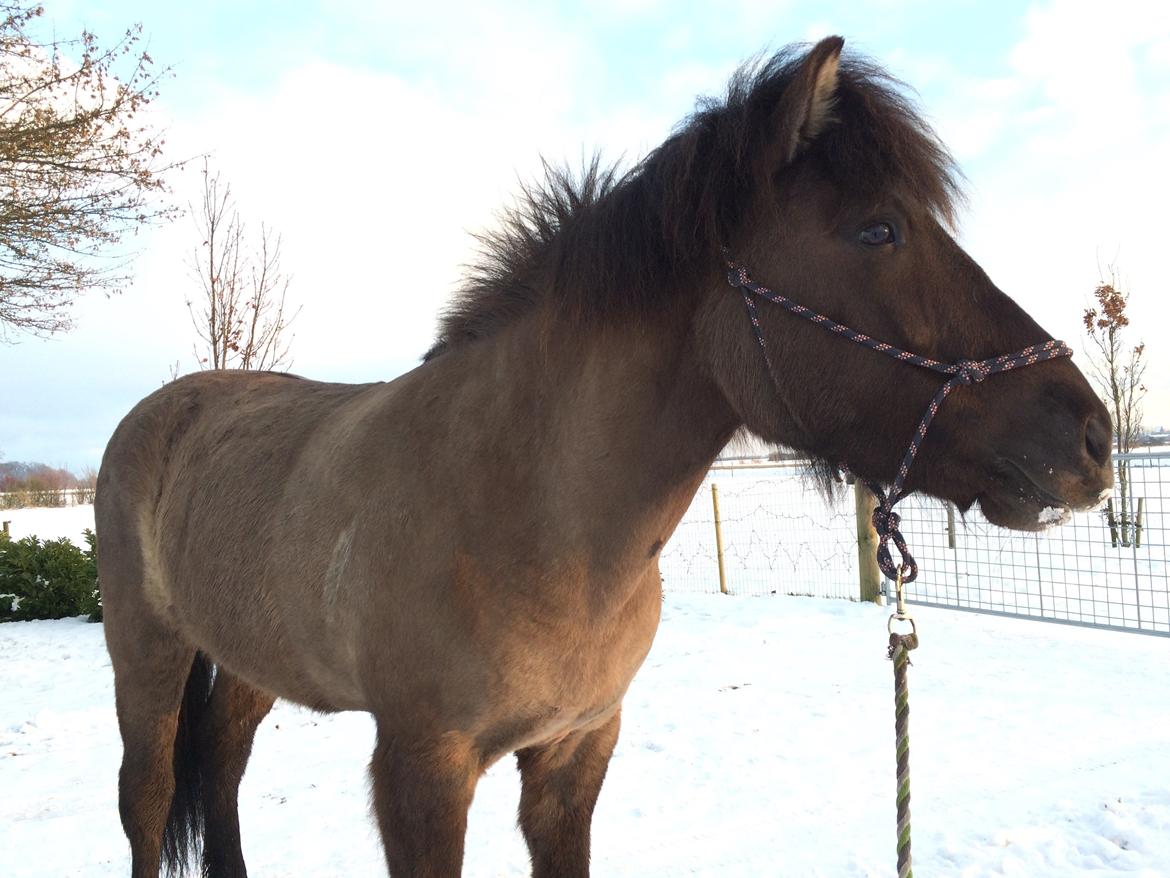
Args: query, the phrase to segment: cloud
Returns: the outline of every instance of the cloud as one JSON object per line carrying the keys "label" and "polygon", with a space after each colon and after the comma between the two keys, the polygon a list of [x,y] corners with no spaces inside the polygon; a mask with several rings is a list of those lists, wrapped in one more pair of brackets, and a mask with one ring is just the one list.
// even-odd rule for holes
{"label": "cloud", "polygon": [[1079,317],[1098,279],[1098,268],[1116,259],[1132,290],[1133,341],[1149,341],[1147,423],[1170,423],[1170,349],[1158,342],[1155,328],[1170,323],[1164,250],[1164,205],[1170,202],[1170,175],[1163,170],[1170,147],[1170,69],[1163,60],[1170,37],[1170,7],[1160,4],[1090,4],[1058,1],[1030,7],[1022,37],[1005,58],[1005,70],[984,78],[961,75],[952,65],[940,64],[932,93],[940,135],[953,146],[973,183],[972,207],[964,227],[963,241],[996,281],[1030,310],[1050,332],[1082,349]]}
{"label": "cloud", "polygon": [[[295,331],[293,370],[313,377],[350,381],[386,380],[414,366],[434,338],[435,320],[476,249],[473,233],[494,223],[496,213],[518,190],[518,181],[539,177],[542,155],[572,164],[597,150],[631,161],[664,138],[677,117],[669,107],[686,85],[660,74],[650,106],[632,99],[600,100],[599,93],[609,77],[597,46],[555,17],[468,5],[455,32],[442,27],[447,17],[428,14],[385,21],[367,7],[365,27],[386,29],[392,62],[375,67],[309,56],[279,73],[262,92],[251,82],[211,79],[199,113],[174,113],[167,142],[172,156],[210,155],[211,165],[229,182],[244,221],[255,227],[264,222],[282,236],[285,273],[291,277],[290,302],[303,306]],[[69,399],[82,381],[110,405],[78,407],[86,413],[66,430],[33,404],[6,412],[4,445],[79,466],[76,433],[106,437],[133,402],[168,378],[170,365],[179,359],[182,372],[194,368],[192,328],[183,302],[198,289],[189,264],[199,241],[189,218],[142,234],[134,284],[114,300],[91,296],[78,303],[76,332],[47,343],[31,342],[21,351],[19,370],[38,375],[45,396]],[[199,161],[174,180],[178,203],[197,203],[200,188]],[[77,376],[80,363],[102,363],[99,375]]]}
{"label": "cloud", "polygon": [[[283,236],[285,270],[292,278],[289,297],[305,307],[296,326],[295,368],[314,374],[370,378],[389,377],[414,364],[432,338],[435,316],[459,278],[459,266],[474,254],[474,241],[468,232],[487,225],[518,177],[532,177],[539,166],[540,131],[564,131],[565,107],[546,102],[524,112],[508,102],[465,105],[461,97],[397,76],[314,61],[287,72],[270,95],[225,95],[211,114],[176,127],[172,138],[189,154],[209,150],[212,164],[231,184],[243,218],[255,226],[263,221]],[[186,235],[169,233],[140,266],[140,286],[191,288],[183,265],[196,241],[188,220]],[[188,200],[197,198],[197,168],[182,183]]]}
{"label": "cloud", "polygon": [[[668,135],[671,125],[691,108],[695,91],[720,85],[729,72],[698,63],[671,66],[659,72],[638,98],[601,103],[587,84],[600,61],[574,36],[487,17],[485,39],[447,47],[457,60],[436,79],[311,60],[282,74],[270,94],[223,93],[210,112],[176,127],[173,138],[187,154],[210,150],[213,165],[230,182],[245,220],[257,225],[262,220],[283,235],[285,271],[292,276],[290,299],[304,306],[296,330],[294,370],[317,376],[354,380],[388,378],[414,365],[433,339],[435,319],[477,249],[473,234],[493,224],[498,211],[512,201],[521,181],[540,177],[542,154],[554,163],[578,164],[598,149],[609,160],[631,163]],[[178,248],[172,239],[139,268],[151,288],[188,282],[180,267],[195,240],[189,234]],[[184,184],[190,200],[196,197],[198,174],[194,170]],[[452,84],[465,73],[466,86]]]}
{"label": "cloud", "polygon": [[[1007,13],[994,38],[979,35],[994,52],[957,56],[952,39],[936,29],[897,49],[925,8],[897,2],[867,31],[860,6],[821,7],[803,15],[793,3],[748,2],[722,11],[679,11],[654,0],[613,0],[599,13],[512,4],[390,7],[340,0],[320,24],[327,34],[286,46],[257,40],[276,63],[262,82],[233,78],[231,60],[207,50],[181,71],[185,94],[201,93],[198,112],[172,108],[171,156],[207,153],[231,184],[246,222],[268,224],[282,234],[291,298],[304,306],[296,331],[294,370],[314,377],[351,381],[387,379],[414,365],[433,337],[434,321],[476,247],[470,233],[486,227],[517,190],[517,181],[538,176],[541,156],[573,162],[597,149],[629,163],[660,142],[701,93],[718,94],[738,61],[768,43],[802,35],[816,39],[841,25],[851,48],[872,52],[922,92],[926,110],[972,180],[972,205],[963,227],[963,242],[996,280],[1056,335],[1079,345],[1079,315],[1097,279],[1097,261],[1118,257],[1132,288],[1136,332],[1150,342],[1150,422],[1170,423],[1170,350],[1162,350],[1154,333],[1169,320],[1161,212],[1170,199],[1170,30],[1170,6],[1118,2],[1107,4],[1038,3],[1019,22],[1019,39],[1009,49],[1000,34],[1016,23]],[[189,219],[142,235],[136,283],[122,297],[82,301],[76,333],[47,345],[26,344],[14,368],[36,376],[46,399],[84,395],[67,427],[37,427],[33,401],[9,403],[0,445],[16,448],[16,428],[48,449],[50,463],[87,464],[65,450],[77,435],[104,437],[138,397],[158,386],[177,357],[189,368],[192,333],[182,301],[195,285],[185,264],[197,242]],[[180,202],[197,198],[199,180],[197,168],[178,182]],[[866,45],[849,35],[863,32],[874,42]]]}

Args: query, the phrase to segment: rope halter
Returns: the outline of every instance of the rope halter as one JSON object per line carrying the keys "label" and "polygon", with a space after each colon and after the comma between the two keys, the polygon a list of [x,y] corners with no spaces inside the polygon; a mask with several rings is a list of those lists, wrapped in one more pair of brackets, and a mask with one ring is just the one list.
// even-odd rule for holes
{"label": "rope halter", "polygon": [[[775,384],[776,378],[761,326],[754,296],[771,302],[834,333],[899,361],[935,371],[948,377],[936,393],[918,424],[888,494],[875,482],[866,480],[865,484],[878,500],[872,519],[879,541],[876,558],[883,573],[889,580],[895,580],[901,571],[903,583],[916,580],[918,568],[900,531],[900,516],[892,509],[904,496],[904,486],[912,464],[940,405],[956,386],[982,383],[988,376],[1057,358],[1072,356],[1072,349],[1062,341],[1051,340],[1027,347],[1017,352],[981,360],[964,359],[954,363],[946,363],[906,351],[856,331],[810,309],[752,280],[746,268],[733,261],[725,249],[724,254],[728,267],[727,282],[740,292],[770,376]],[[900,554],[902,563],[895,565],[888,544],[892,541]]]}

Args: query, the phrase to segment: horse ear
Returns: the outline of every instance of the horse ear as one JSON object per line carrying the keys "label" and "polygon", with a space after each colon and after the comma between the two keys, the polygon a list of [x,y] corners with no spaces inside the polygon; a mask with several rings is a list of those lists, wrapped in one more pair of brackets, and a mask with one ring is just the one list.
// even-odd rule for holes
{"label": "horse ear", "polygon": [[788,164],[798,155],[803,147],[814,140],[830,122],[838,81],[838,67],[844,40],[837,35],[820,40],[806,55],[795,78],[776,110],[777,144],[781,164]]}

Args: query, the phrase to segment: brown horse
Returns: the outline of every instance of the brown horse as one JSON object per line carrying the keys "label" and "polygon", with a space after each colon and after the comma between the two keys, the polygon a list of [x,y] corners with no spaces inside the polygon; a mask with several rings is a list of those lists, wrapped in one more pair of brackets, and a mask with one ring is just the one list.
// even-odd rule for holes
{"label": "brown horse", "polygon": [[[421,366],[391,382],[350,386],[266,373],[207,372],[178,380],[141,401],[119,426],[104,457],[97,493],[98,559],[124,754],[120,773],[120,811],[138,878],[201,855],[208,876],[243,876],[236,794],[258,725],[279,696],[322,711],[364,710],[376,718],[377,742],[371,763],[374,808],[393,877],[459,875],[467,815],[478,777],[495,760],[515,751],[522,780],[519,820],[536,876],[586,876],[592,813],[618,734],[621,700],[656,634],[661,594],[657,558],[719,450],[741,429],[879,482],[891,482],[912,428],[940,383],[937,374],[875,354],[765,303],[759,313],[771,360],[763,360],[738,292],[727,286],[724,246],[764,284],[877,338],[943,361],[994,356],[1048,339],[1043,330],[990,281],[947,232],[957,188],[950,158],[888,77],[865,60],[841,56],[842,40],[832,37],[808,51],[788,51],[737,73],[724,100],[707,102],[661,146],[623,176],[591,166],[579,180],[554,171],[507,215]],[[1034,528],[1043,507],[1088,507],[1111,481],[1108,415],[1078,370],[1064,358],[958,390],[941,410],[907,484],[1011,527]]]}

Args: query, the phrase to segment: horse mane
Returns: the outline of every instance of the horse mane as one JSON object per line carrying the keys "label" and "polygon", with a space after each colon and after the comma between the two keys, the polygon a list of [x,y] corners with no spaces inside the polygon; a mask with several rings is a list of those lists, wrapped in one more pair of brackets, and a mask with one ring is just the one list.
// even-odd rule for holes
{"label": "horse mane", "polygon": [[[482,250],[440,321],[438,339],[423,359],[429,360],[452,347],[490,335],[544,301],[553,298],[562,316],[582,323],[617,314],[646,314],[682,284],[710,274],[721,267],[720,249],[738,227],[758,181],[760,153],[770,147],[776,105],[799,71],[806,47],[792,45],[767,58],[748,62],[732,75],[724,100],[704,98],[666,141],[625,172],[594,157],[578,174],[544,162],[544,181],[523,186],[513,206],[502,212],[498,228],[477,236]],[[895,189],[949,225],[953,225],[961,178],[950,155],[917,111],[901,83],[868,59],[847,55],[841,58],[832,124],[804,150],[798,161],[812,161],[844,190],[864,199]]]}

